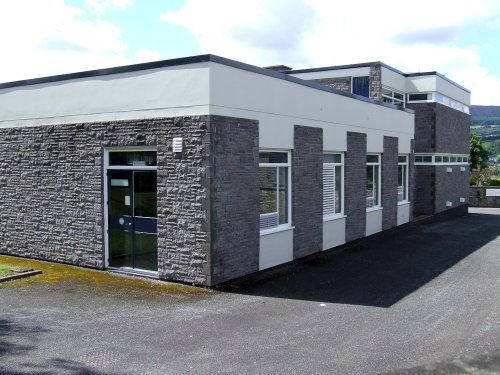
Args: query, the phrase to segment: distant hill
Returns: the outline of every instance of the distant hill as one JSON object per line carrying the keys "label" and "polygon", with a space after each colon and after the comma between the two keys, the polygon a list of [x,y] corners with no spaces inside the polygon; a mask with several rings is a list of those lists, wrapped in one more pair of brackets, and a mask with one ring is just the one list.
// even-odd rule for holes
{"label": "distant hill", "polygon": [[471,131],[477,134],[483,143],[483,144],[492,156],[500,156],[500,106],[484,106],[475,105],[470,106],[471,120]]}
{"label": "distant hill", "polygon": [[471,125],[500,125],[500,106],[491,106],[471,105],[470,107],[471,119]]}
{"label": "distant hill", "polygon": [[472,116],[500,116],[500,106],[491,106],[475,105],[471,105],[470,108],[470,112]]}

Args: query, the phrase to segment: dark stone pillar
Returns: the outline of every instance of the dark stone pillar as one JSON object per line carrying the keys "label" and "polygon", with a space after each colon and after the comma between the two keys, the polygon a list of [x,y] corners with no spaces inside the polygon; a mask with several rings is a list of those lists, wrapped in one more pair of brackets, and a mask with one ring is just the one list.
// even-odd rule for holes
{"label": "dark stone pillar", "polygon": [[323,191],[322,172],[323,148],[323,130],[319,128],[300,126],[295,126],[294,131],[294,147],[292,159],[292,222],[294,226],[294,258],[299,258],[322,250]]}
{"label": "dark stone pillar", "polygon": [[345,198],[346,230],[346,242],[354,240],[365,236],[366,230],[366,161],[367,137],[366,133],[347,132],[347,151],[345,157],[345,186],[344,184]]}
{"label": "dark stone pillar", "polygon": [[211,245],[209,285],[213,285],[257,271],[259,267],[259,244],[260,240],[259,217],[259,180],[258,176],[259,156],[259,136],[258,121],[220,116],[210,116],[210,128],[212,136],[212,159],[211,220]]}
{"label": "dark stone pillar", "polygon": [[382,214],[382,229],[384,230],[397,226],[397,207],[398,169],[398,137],[392,137],[384,136],[383,145],[383,151],[381,165],[382,170],[381,171],[382,178],[381,185],[381,194],[383,211]]}

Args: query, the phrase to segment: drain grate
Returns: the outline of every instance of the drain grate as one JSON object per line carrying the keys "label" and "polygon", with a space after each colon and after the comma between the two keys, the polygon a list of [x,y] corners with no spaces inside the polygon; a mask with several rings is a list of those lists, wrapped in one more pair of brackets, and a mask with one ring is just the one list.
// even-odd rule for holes
{"label": "drain grate", "polygon": [[120,361],[126,357],[123,354],[117,353],[111,350],[106,349],[104,350],[96,351],[87,353],[79,357],[75,358],[75,360],[86,365],[97,368],[101,368]]}

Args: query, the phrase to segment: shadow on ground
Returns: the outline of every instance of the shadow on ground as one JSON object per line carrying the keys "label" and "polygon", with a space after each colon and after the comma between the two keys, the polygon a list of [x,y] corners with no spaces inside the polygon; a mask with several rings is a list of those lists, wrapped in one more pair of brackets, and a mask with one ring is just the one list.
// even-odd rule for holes
{"label": "shadow on ground", "polygon": [[243,294],[334,303],[363,305],[387,308],[426,284],[500,235],[500,215],[469,214],[460,217],[450,218],[437,216],[422,222],[412,223],[364,239],[341,251],[328,251],[308,260],[279,268],[221,287],[225,291]]}
{"label": "shadow on ground", "polygon": [[[105,375],[105,373],[95,370],[77,362],[54,358],[43,363],[26,363],[20,366],[13,367],[9,367],[7,359],[12,356],[20,355],[29,356],[29,352],[36,350],[39,336],[48,332],[46,329],[38,327],[30,327],[18,324],[14,321],[7,319],[0,319],[0,374],[19,375],[47,375],[52,374],[75,375]],[[13,342],[26,342],[26,344],[20,344]],[[16,340],[12,340],[15,336]]]}

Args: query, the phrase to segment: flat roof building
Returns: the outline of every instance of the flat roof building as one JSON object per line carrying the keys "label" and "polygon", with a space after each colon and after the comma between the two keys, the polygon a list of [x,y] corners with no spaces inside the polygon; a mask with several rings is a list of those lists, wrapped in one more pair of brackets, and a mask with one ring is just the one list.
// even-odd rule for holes
{"label": "flat roof building", "polygon": [[[210,286],[326,250],[411,221],[414,201],[413,144],[417,145],[415,119],[418,108],[384,102],[375,91],[370,65],[368,72],[369,95],[352,94],[353,77],[348,91],[326,86],[323,78],[300,76],[314,72],[264,69],[211,55],[193,57],[0,84],[0,253],[36,258],[102,269],[106,268],[150,275],[163,279]],[[459,165],[468,163],[461,157]],[[448,95],[458,102],[459,96]],[[438,156],[431,148],[428,154]]]}

